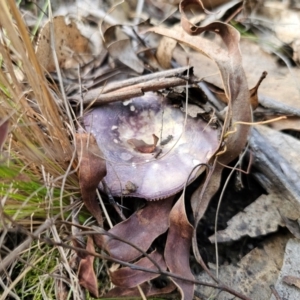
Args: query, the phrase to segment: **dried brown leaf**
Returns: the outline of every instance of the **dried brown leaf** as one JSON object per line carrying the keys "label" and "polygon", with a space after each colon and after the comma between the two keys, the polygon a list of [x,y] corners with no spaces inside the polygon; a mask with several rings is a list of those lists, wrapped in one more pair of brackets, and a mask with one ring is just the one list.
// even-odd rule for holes
{"label": "dried brown leaf", "polygon": [[168,222],[168,218],[171,208],[173,200],[173,196],[167,199],[159,201],[148,202],[146,207],[136,212],[126,220],[113,227],[109,232],[122,239],[123,241],[115,239],[102,235],[95,235],[95,242],[98,247],[103,248],[108,251],[112,257],[125,261],[131,261],[141,256],[141,252],[124,242],[125,241],[130,242],[146,252],[154,240],[156,238],[167,230],[169,225]]}
{"label": "dried brown leaf", "polygon": [[[83,259],[82,257],[79,264],[78,275],[80,285],[86,288],[93,296],[97,298],[99,296],[97,278],[94,269],[93,265],[94,261],[94,256],[92,255],[86,255]],[[87,241],[86,250],[93,253],[95,252],[94,244],[93,239],[89,236],[88,235]]]}
{"label": "dried brown leaf", "polygon": [[[250,89],[250,102],[253,110],[254,110],[258,107],[259,103],[258,96],[258,89],[262,81],[266,78],[267,74],[267,72],[263,72],[259,80],[254,87]],[[228,99],[225,94],[223,90],[220,88],[211,83],[207,82],[206,83],[206,84],[209,89],[212,93],[216,95],[219,100],[227,104],[228,104]]]}
{"label": "dried brown leaf", "polygon": [[101,210],[98,202],[96,199],[96,190],[100,182],[106,175],[106,163],[102,152],[99,148],[95,139],[94,136],[87,133],[76,133],[76,139],[77,153],[79,161],[79,181],[83,200],[87,208],[90,212],[95,218],[100,226],[102,226],[103,222]]}
{"label": "dried brown leaf", "polygon": [[171,68],[171,61],[173,54],[174,48],[176,47],[177,41],[176,41],[173,39],[166,37],[162,37],[162,38],[158,46],[156,53],[156,57],[159,63],[163,68],[167,69]]}
{"label": "dried brown leaf", "polygon": [[67,24],[64,16],[56,16],[51,20],[47,22],[41,30],[39,36],[36,48],[36,55],[40,63],[46,70],[50,72],[55,70],[55,65],[52,52],[52,43],[51,32],[53,27],[55,51],[58,59],[59,66],[66,68],[72,67],[81,63],[84,57],[82,56],[79,57],[80,54],[85,54],[86,57],[89,52],[89,42],[87,38],[83,36],[77,27],[74,21],[71,21]]}
{"label": "dried brown leaf", "polygon": [[121,40],[111,43],[107,48],[108,51],[111,56],[112,57],[119,60],[122,63],[135,71],[140,74],[144,71],[144,67],[142,63],[137,56],[133,50],[131,41],[128,39],[124,39],[126,40]]}
{"label": "dried brown leaf", "polygon": [[[184,199],[183,193],[180,198],[176,203],[172,209],[170,215],[170,226],[166,243],[164,256],[168,267],[171,272],[177,275],[180,275],[188,279],[194,280],[194,277],[190,269],[189,260],[192,236],[193,232],[193,228],[189,222],[186,215]],[[171,278],[171,279],[179,289],[181,295],[181,299],[192,299],[194,294],[194,284],[190,282],[184,281],[179,279]]]}
{"label": "dried brown leaf", "polygon": [[[110,273],[111,280],[114,285],[122,287],[132,288],[145,282],[146,282],[151,280],[161,275],[158,273],[153,273],[136,270],[128,267],[124,267],[115,271]],[[157,267],[146,257],[144,257],[134,264],[143,268],[155,271],[158,271]],[[167,267],[162,255],[155,251],[148,255],[160,266],[161,270],[166,271]]]}
{"label": "dried brown leaf", "polygon": [[112,58],[119,61],[136,72],[140,74],[144,71],[144,66],[142,62],[138,57],[135,52],[131,40],[120,30],[122,26],[116,25],[118,26],[111,26],[105,31],[104,36],[106,47],[109,53]]}

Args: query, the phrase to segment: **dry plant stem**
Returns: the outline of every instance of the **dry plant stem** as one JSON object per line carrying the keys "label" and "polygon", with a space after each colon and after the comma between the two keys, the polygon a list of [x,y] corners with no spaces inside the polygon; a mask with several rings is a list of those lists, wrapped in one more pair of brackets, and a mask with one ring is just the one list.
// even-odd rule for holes
{"label": "dry plant stem", "polygon": [[106,218],[110,228],[113,228],[113,225],[110,218],[105,206],[102,198],[100,194],[98,189],[96,189],[96,193],[98,197],[101,207]]}
{"label": "dry plant stem", "polygon": [[[90,95],[83,100],[83,103],[85,106],[90,105],[91,101],[93,105],[101,105],[109,103],[119,101],[123,101],[135,97],[142,96],[146,92],[152,91],[156,91],[173,87],[181,86],[185,86],[187,81],[186,79],[176,78],[165,78],[161,80],[153,80],[143,83],[134,85],[130,87],[126,87],[110,93],[98,95],[95,97],[90,98]],[[194,78],[189,80],[190,83],[197,83],[202,80],[197,78],[197,79]]]}
{"label": "dry plant stem", "polygon": [[[13,299],[15,299],[20,300],[19,296],[18,296],[14,293],[11,291],[9,291],[8,296],[9,296]],[[0,275],[0,288],[1,286],[4,292],[7,288],[7,286],[3,281]]]}
{"label": "dry plant stem", "polygon": [[251,300],[250,298],[246,297],[224,285],[209,283],[196,280],[194,280],[186,279],[185,277],[177,275],[176,274],[165,271],[156,270],[152,270],[135,265],[130,263],[113,258],[107,255],[103,255],[93,252],[91,252],[81,248],[71,246],[67,244],[54,242],[49,239],[45,239],[41,238],[39,239],[50,245],[70,249],[100,258],[109,261],[121,264],[121,265],[129,267],[134,270],[148,272],[174,278],[193,283],[198,285],[202,285],[215,288],[220,289],[229,293],[241,299],[246,300]]}
{"label": "dry plant stem", "polygon": [[[110,204],[111,203],[118,214],[122,221],[126,220],[126,218],[121,210],[116,203],[113,197],[110,192],[108,187],[105,181],[105,179],[103,179],[102,182],[102,184],[104,188],[104,190],[109,199]],[[98,192],[99,194],[99,191]]]}
{"label": "dry plant stem", "polygon": [[[99,254],[95,252],[91,252],[85,249],[77,247],[71,246],[67,244],[60,242],[55,242],[51,240],[48,238],[40,238],[36,237],[36,239],[38,239],[49,245],[69,249],[89,255],[91,255],[102,259],[105,260],[113,262],[118,263],[124,266],[130,267],[131,269],[141,271],[164,275],[166,276],[175,278],[186,281],[201,285],[217,288],[221,288],[218,285],[211,283],[204,282],[196,280],[192,280],[186,279],[187,278],[165,271],[159,270],[153,270],[145,268],[120,260],[116,259],[104,254]],[[240,298],[243,299],[248,300],[248,298]]]}
{"label": "dry plant stem", "polygon": [[[23,272],[19,274],[9,285],[10,286],[5,286],[3,293],[1,295],[0,300],[4,300],[8,298],[6,297],[12,293],[12,289],[23,279],[26,274],[34,268],[36,268],[32,265],[27,263],[27,267],[21,271]],[[37,264],[44,259],[45,259],[47,254],[45,254],[41,256],[35,261],[35,264]],[[15,298],[18,299],[20,298]]]}
{"label": "dry plant stem", "polygon": [[118,82],[107,85],[103,90],[103,93],[106,93],[110,92],[126,87],[142,83],[153,80],[158,80],[163,79],[169,77],[175,77],[191,70],[192,68],[188,66],[184,67],[182,67],[165,71],[163,71],[137,77],[132,78]]}
{"label": "dry plant stem", "polygon": [[55,217],[47,220],[34,231],[33,234],[28,235],[27,239],[17,247],[13,250],[1,261],[0,268],[0,274],[1,274],[6,271],[6,268],[19,256],[21,252],[28,248],[31,243],[34,239],[37,239],[40,234],[47,229],[49,229],[55,222],[55,220],[59,217],[57,216]]}
{"label": "dry plant stem", "polygon": [[[103,255],[93,252],[88,251],[84,249],[78,247],[74,247],[64,243],[60,242],[55,242],[48,238],[41,238],[40,235],[43,231],[47,229],[53,225],[55,220],[54,218],[49,219],[36,230],[33,234],[27,233],[29,236],[23,243],[9,254],[1,263],[0,268],[0,272],[3,272],[8,265],[18,256],[20,252],[26,249],[33,240],[39,240],[49,245],[54,246],[61,247],[90,255],[109,261],[121,264],[121,265],[129,267],[132,269],[151,273],[164,275],[170,277],[194,283],[195,284],[207,286],[221,289],[230,293],[241,299],[250,300],[249,298],[243,296],[227,287],[227,286],[209,283],[196,280],[189,280],[184,277],[165,271],[162,271],[155,261],[152,261],[145,252],[145,256],[147,256],[157,268],[157,270],[152,270],[145,268],[113,258],[107,255]],[[62,222],[67,224],[70,222]],[[95,234],[94,230],[92,233],[90,234]],[[58,218],[58,215],[55,217]],[[142,250],[139,251],[143,252]]]}
{"label": "dry plant stem", "polygon": [[[119,82],[111,85],[107,87],[89,91],[84,96],[83,104],[86,106],[106,104],[107,103],[126,100],[135,97],[140,96],[149,91],[157,91],[159,90],[177,86],[183,86],[187,84],[187,82],[192,83],[199,83],[202,79],[197,78],[192,75],[187,78],[181,78],[183,73],[182,70],[187,72],[190,68],[184,68],[175,69],[177,72],[172,72],[168,71],[160,72],[149,75],[142,76],[128,80]],[[79,101],[81,97],[74,97],[72,98]]]}
{"label": "dry plant stem", "polygon": [[[19,50],[20,52],[28,80],[29,85],[33,88],[35,95],[38,100],[43,100],[43,103],[38,103],[42,115],[49,116],[48,120],[51,120],[51,125],[47,127],[50,135],[54,137],[52,141],[56,141],[54,148],[56,147],[57,152],[60,148],[65,153],[69,153],[70,148],[70,144],[63,130],[62,131],[63,125],[59,116],[58,108],[49,91],[46,80],[35,55],[30,38],[29,38],[27,30],[24,24],[23,20],[17,7],[15,1],[12,0],[2,3],[0,11],[1,25],[4,26],[11,41],[15,48]],[[15,26],[12,19],[11,13],[15,20],[22,39],[20,39],[18,34],[14,30]]]}
{"label": "dry plant stem", "polygon": [[[137,250],[143,255],[149,259],[156,267],[160,272],[162,271],[159,265],[144,251],[140,248],[134,244],[113,234],[109,232],[105,231],[98,227],[94,226],[91,227],[97,232],[97,234],[106,235],[114,239],[118,240],[131,246]],[[95,236],[95,233],[93,233],[94,234]]]}
{"label": "dry plant stem", "polygon": [[233,19],[243,10],[244,5],[242,2],[239,7],[228,17],[227,18],[224,22],[224,23],[228,23]]}
{"label": "dry plant stem", "polygon": [[[42,232],[50,228],[56,221],[59,218],[60,214],[57,214],[57,215],[53,217],[48,219],[36,229],[33,233],[25,232],[28,236],[26,240],[13,250],[1,261],[0,268],[0,275],[4,272],[5,272],[7,267],[19,256],[21,252],[28,248],[28,247],[33,240],[38,239],[38,238]],[[19,226],[13,219],[6,215],[5,216],[2,212],[1,218],[3,219],[7,218],[17,229]],[[65,206],[64,212],[68,211],[72,208],[70,206],[66,207]]]}
{"label": "dry plant stem", "polygon": [[81,229],[85,231],[81,232],[77,232],[79,233],[74,237],[78,237],[84,235],[84,236],[89,235],[106,235],[112,238],[123,242],[131,246],[137,250],[143,255],[149,259],[157,268],[160,272],[161,270],[161,269],[157,263],[145,252],[140,248],[134,244],[115,235],[99,227],[93,226],[91,227],[95,230],[93,231],[87,231],[90,229],[86,227],[81,225],[80,225],[64,221],[62,221],[63,224],[67,224]]}
{"label": "dry plant stem", "polygon": [[272,293],[276,299],[277,300],[282,300],[280,296],[277,291],[273,285],[271,285],[270,288],[272,292]]}

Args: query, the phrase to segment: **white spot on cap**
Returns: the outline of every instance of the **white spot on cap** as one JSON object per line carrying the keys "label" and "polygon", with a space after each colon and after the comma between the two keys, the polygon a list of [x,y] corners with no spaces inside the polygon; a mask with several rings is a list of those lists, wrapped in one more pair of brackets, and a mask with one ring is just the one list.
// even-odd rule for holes
{"label": "white spot on cap", "polygon": [[120,142],[116,139],[112,140],[114,141],[114,143],[118,144]]}
{"label": "white spot on cap", "polygon": [[120,154],[120,158],[125,161],[126,161],[130,160],[133,156],[131,154],[124,152]]}
{"label": "white spot on cap", "polygon": [[201,163],[200,162],[200,161],[195,159],[193,159],[193,165],[195,166]]}
{"label": "white spot on cap", "polygon": [[111,127],[111,130],[115,130],[118,129],[118,126],[114,125]]}
{"label": "white spot on cap", "polygon": [[134,105],[131,105],[130,108],[131,111],[135,111],[135,109]]}
{"label": "white spot on cap", "polygon": [[132,100],[126,100],[128,101],[124,101],[123,104],[125,106],[126,106],[131,103],[132,103]]}

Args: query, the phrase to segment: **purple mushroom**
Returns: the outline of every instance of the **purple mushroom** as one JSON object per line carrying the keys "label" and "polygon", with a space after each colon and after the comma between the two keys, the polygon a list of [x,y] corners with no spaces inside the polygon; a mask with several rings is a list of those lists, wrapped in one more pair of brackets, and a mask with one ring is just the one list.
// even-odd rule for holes
{"label": "purple mushroom", "polygon": [[[195,166],[201,163],[206,163],[216,150],[218,146],[218,140],[219,130],[214,129],[199,117],[194,118],[187,116],[178,108],[173,106],[168,98],[148,91],[144,96],[135,98],[128,101],[111,103],[93,109],[84,116],[84,124],[86,131],[94,135],[100,148],[105,156],[107,168],[106,182],[113,196],[128,195],[152,200],[165,198],[175,194],[183,188],[190,174]],[[190,177],[190,181],[195,179],[196,171]]]}

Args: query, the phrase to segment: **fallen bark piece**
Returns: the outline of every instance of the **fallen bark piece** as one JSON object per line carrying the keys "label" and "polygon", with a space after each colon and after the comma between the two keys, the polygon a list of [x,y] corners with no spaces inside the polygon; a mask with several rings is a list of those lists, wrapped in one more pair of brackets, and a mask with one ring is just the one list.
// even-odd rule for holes
{"label": "fallen bark piece", "polygon": [[[278,293],[282,299],[300,299],[300,290],[293,285],[289,285],[284,283],[285,276],[292,276],[297,277],[299,276],[300,254],[300,241],[297,239],[290,239],[286,246],[283,265],[282,267],[276,283],[275,288]],[[274,296],[271,296],[270,300],[276,300]]]}
{"label": "fallen bark piece", "polygon": [[227,222],[228,226],[225,230],[219,231],[214,235],[209,238],[211,242],[225,242],[237,240],[243,236],[255,237],[277,231],[278,226],[285,226],[285,222],[282,218],[282,215],[292,219],[296,219],[300,217],[300,212],[292,202],[284,199],[278,194],[273,193],[268,195],[261,195],[258,199],[232,218],[232,219]]}
{"label": "fallen bark piece", "polygon": [[285,225],[288,229],[296,238],[300,239],[300,226],[299,219],[295,220],[294,220],[283,215],[282,214],[282,218],[285,224]]}
{"label": "fallen bark piece", "polygon": [[[264,241],[261,247],[257,247],[240,260],[236,267],[236,265],[221,266],[219,269],[219,280],[223,283],[233,287],[236,290],[242,293],[251,299],[269,299],[271,295],[271,291],[269,286],[275,283],[283,262],[284,249],[290,236],[289,234],[279,234],[281,235],[274,236]],[[195,290],[195,295],[202,299],[209,299],[215,297],[215,299],[222,300],[229,300],[233,299],[233,296],[224,291],[217,290],[213,288],[201,286],[197,286]],[[211,282],[211,278],[204,271],[195,278],[202,281]],[[210,265],[212,271],[214,271],[213,266],[214,265]],[[290,299],[299,299],[297,298],[287,298]]]}
{"label": "fallen bark piece", "polygon": [[[250,148],[253,156],[254,155],[253,164],[258,172],[252,172],[259,182],[269,193],[274,192],[279,195],[286,201],[291,201],[299,210],[300,206],[300,189],[299,184],[300,178],[299,176],[300,166],[297,159],[298,155],[297,149],[300,142],[293,138],[284,134],[263,126],[258,126],[252,129],[249,141]],[[294,144],[295,150],[291,151]]]}

